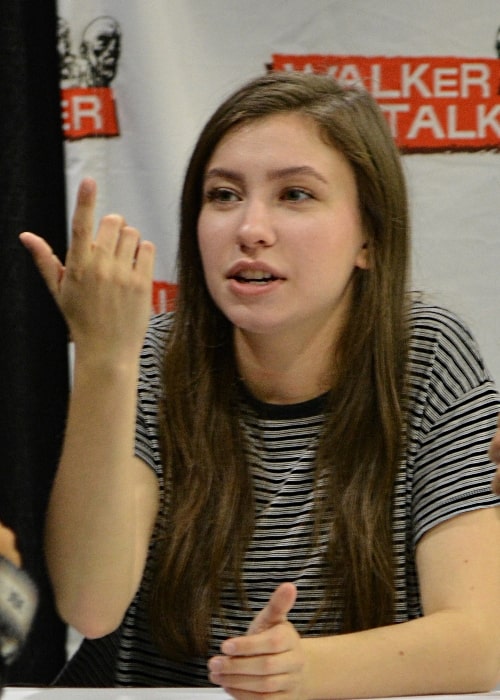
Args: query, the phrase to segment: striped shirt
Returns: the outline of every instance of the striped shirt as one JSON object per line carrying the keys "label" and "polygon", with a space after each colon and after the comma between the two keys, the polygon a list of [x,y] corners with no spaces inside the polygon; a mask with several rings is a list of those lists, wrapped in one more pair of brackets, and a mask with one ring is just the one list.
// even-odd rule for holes
{"label": "striped shirt", "polygon": [[[488,461],[487,452],[500,408],[499,398],[470,332],[453,313],[415,301],[411,311],[408,441],[394,486],[393,531],[396,595],[394,622],[402,622],[422,615],[414,549],[422,536],[434,526],[461,513],[500,504],[490,489],[495,466]],[[232,589],[222,591],[224,622],[213,619],[211,655],[219,652],[220,643],[229,636],[244,634],[254,614],[265,605],[277,584],[292,580],[298,587],[297,601],[288,617],[300,634],[319,635],[326,620],[320,616],[312,628],[309,623],[320,603],[325,587],[323,558],[328,536],[323,532],[317,548],[311,546],[314,511],[314,462],[317,439],[324,422],[325,396],[295,405],[267,405],[252,398],[242,402],[242,427],[249,439],[248,463],[252,473],[256,508],[254,534],[244,560],[243,579],[249,597],[250,611],[241,610]],[[99,642],[111,649],[110,656],[116,657],[116,668],[105,668],[109,684],[124,686],[208,686],[206,658],[197,658],[182,663],[167,661],[155,647],[150,637],[146,602],[155,550],[152,545],[141,586],[118,631]],[[135,453],[155,471],[163,489],[163,473],[158,436],[157,409],[164,344],[172,321],[164,315],[153,318],[142,354]],[[93,653],[86,640],[81,651],[86,664],[75,660],[74,668],[86,666],[84,685],[107,683],[96,670],[94,679],[89,679],[89,657],[97,668],[114,664]],[[334,599],[334,619],[328,619],[329,629],[338,630],[343,607],[340,591]],[[62,679],[71,685],[71,672]]]}

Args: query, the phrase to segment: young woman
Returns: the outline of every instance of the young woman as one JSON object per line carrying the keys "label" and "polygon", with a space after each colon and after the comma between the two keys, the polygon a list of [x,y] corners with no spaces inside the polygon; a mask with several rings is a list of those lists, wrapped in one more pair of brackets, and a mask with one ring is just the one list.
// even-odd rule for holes
{"label": "young woman", "polygon": [[68,322],[75,349],[75,374],[65,442],[47,516],[47,556],[61,615],[88,638],[59,683],[85,682],[124,685],[220,685],[236,698],[329,698],[482,691],[494,687],[500,668],[500,511],[490,486],[495,467],[486,456],[499,409],[498,396],[470,333],[452,313],[411,298],[407,290],[409,236],[406,193],[399,157],[381,111],[367,92],[318,76],[273,73],[245,85],[222,104],[203,129],[188,167],[182,198],[177,313],[148,321],[154,250],[120,215],[105,216],[93,239],[94,183],[85,179],[79,191],[70,250],[64,267],[39,236],[21,234]]}

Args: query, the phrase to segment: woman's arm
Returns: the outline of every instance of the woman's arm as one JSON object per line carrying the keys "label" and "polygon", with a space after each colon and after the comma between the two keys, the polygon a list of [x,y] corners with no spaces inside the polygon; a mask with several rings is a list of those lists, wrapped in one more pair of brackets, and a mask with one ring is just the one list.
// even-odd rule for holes
{"label": "woman's arm", "polygon": [[77,365],[63,449],[49,503],[45,537],[47,560],[58,608],[62,617],[82,634],[90,638],[103,636],[118,626],[140,583],[158,504],[157,478],[151,469],[134,456],[135,380],[136,374],[132,368],[100,373]]}
{"label": "woman's arm", "polygon": [[424,616],[416,620],[357,633],[327,637],[300,638],[291,624],[286,621],[286,615],[293,602],[293,586],[286,584],[277,589],[269,605],[259,616],[259,630],[251,630],[247,636],[224,641],[222,655],[209,660],[210,680],[226,688],[235,698],[257,698],[260,692],[272,693],[267,697],[312,699],[475,692],[490,690],[498,680],[500,669],[500,519],[500,508],[486,508],[455,517],[435,527],[422,538],[417,550],[417,560]]}
{"label": "woman's arm", "polygon": [[152,244],[140,240],[139,232],[126,224],[122,216],[112,215],[103,218],[94,237],[95,182],[87,179],[80,186],[73,222],[73,235],[65,267],[52,253],[45,241],[31,233],[21,234],[22,243],[28,248],[67,322],[75,348],[74,377],[63,449],[49,503],[46,536],[46,546],[49,570],[53,581],[58,608],[64,618],[87,637],[103,636],[118,625],[140,582],[158,504],[158,489],[155,476],[149,468],[134,456],[134,442],[139,358],[150,315],[154,251]]}

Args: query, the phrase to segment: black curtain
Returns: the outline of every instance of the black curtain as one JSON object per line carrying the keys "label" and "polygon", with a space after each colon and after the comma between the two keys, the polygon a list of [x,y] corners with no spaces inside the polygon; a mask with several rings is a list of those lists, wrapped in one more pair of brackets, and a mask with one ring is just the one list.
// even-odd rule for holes
{"label": "black curtain", "polygon": [[68,379],[66,328],[29,256],[18,242],[19,231],[30,230],[45,236],[59,256],[65,253],[66,225],[63,150],[56,39],[56,0],[0,0],[0,364],[0,519],[15,530],[24,565],[37,583],[40,594],[40,604],[28,642],[21,657],[10,669],[8,679],[10,683],[43,684],[50,682],[65,661],[65,627],[56,614],[44,563],[42,533],[48,493],[59,455],[67,403]]}

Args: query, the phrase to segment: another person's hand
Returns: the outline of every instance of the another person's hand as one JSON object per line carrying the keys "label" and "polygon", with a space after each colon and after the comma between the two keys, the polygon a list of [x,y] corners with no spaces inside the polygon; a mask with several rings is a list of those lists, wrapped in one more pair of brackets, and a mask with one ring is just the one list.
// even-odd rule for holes
{"label": "another person's hand", "polygon": [[490,445],[489,452],[490,459],[497,464],[497,469],[492,485],[493,490],[496,494],[500,496],[500,415],[499,417],[497,430],[494,436]]}
{"label": "another person's hand", "polygon": [[21,558],[16,546],[16,539],[12,530],[0,523],[0,555],[10,560],[14,564],[19,567],[21,566]]}
{"label": "another person's hand", "polygon": [[122,215],[112,214],[103,217],[98,227],[95,239],[93,234],[96,199],[96,183],[88,177],[80,184],[72,225],[72,237],[65,264],[58,259],[44,239],[30,232],[20,234],[20,240],[30,252],[49,289],[65,318],[77,352],[84,353],[87,349],[93,358],[106,353],[115,361],[126,360],[139,354],[151,313],[151,297],[155,249],[151,242],[141,240],[138,229],[128,226]]}
{"label": "another person's hand", "polygon": [[209,678],[212,683],[219,685],[235,698],[261,698],[264,693],[266,698],[295,699],[304,697],[305,656],[302,646],[302,640],[292,624],[286,618],[295,601],[297,593],[295,585],[291,583],[283,583],[276,589],[265,608],[257,615],[250,626],[246,636],[228,639],[221,645],[222,654],[209,660]]}

